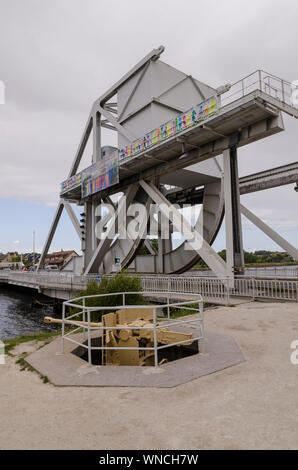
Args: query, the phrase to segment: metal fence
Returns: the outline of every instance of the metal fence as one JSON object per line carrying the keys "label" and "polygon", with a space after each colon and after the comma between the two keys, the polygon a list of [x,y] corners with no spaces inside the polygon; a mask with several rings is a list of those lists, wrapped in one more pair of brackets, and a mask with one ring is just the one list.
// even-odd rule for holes
{"label": "metal fence", "polygon": [[[205,301],[229,305],[230,301],[230,297],[249,297],[253,299],[262,298],[276,300],[281,300],[298,301],[298,279],[276,279],[253,277],[245,275],[237,277],[232,281],[228,278],[220,278],[209,276],[191,276],[181,275],[177,276],[167,275],[140,275],[143,290],[149,294],[155,292],[163,293],[170,292],[181,295],[185,294],[202,295]],[[64,289],[70,292],[82,290],[87,287],[88,282],[96,280],[100,282],[101,276],[95,275],[82,276],[68,274],[13,272],[0,272],[0,278],[9,283],[39,289],[54,288],[59,289]]]}
{"label": "metal fence", "polygon": [[292,92],[291,83],[265,71],[261,70],[257,70],[236,82],[231,86],[230,90],[224,93],[221,98],[221,105],[222,107],[256,90],[260,90],[278,100],[288,105],[292,106]]}
{"label": "metal fence", "polygon": [[[73,299],[63,302],[62,325],[62,351],[64,354],[64,344],[65,340],[69,341],[87,350],[88,352],[88,363],[92,365],[92,351],[121,350],[127,350],[150,351],[154,352],[154,365],[158,368],[158,351],[173,346],[181,345],[185,343],[189,343],[189,339],[165,345],[158,345],[157,333],[160,328],[179,326],[185,326],[196,323],[198,324],[198,335],[190,340],[193,341],[200,341],[202,345],[202,352],[204,349],[204,343],[205,337],[203,315],[203,300],[201,295],[196,295],[195,301],[192,293],[190,301],[176,302],[169,302],[173,292],[166,292],[168,300],[166,304],[156,305],[130,305],[126,303],[127,295],[136,294],[140,294],[140,292],[123,292],[119,293],[104,294],[93,296],[85,296]],[[98,346],[92,346],[92,342],[91,331],[98,331],[103,335],[106,330],[133,330],[149,330],[153,331],[153,347],[122,347]],[[152,326],[133,326],[129,325],[105,326],[92,326],[91,317],[91,313],[97,312],[101,317],[101,314],[120,309],[141,309],[139,308],[153,310],[153,321]],[[86,305],[86,300],[102,297],[117,296],[118,294],[122,299],[122,305],[103,307],[91,307]],[[171,308],[188,310],[199,316],[188,319],[187,317],[179,320],[171,318]],[[66,317],[66,312],[67,308],[73,308],[80,310]],[[83,329],[82,342],[77,338],[71,337]],[[166,322],[164,317],[159,317],[157,312],[163,309],[166,311]],[[66,333],[65,325],[70,325],[76,328]],[[77,322],[81,320],[86,323],[85,325]]]}
{"label": "metal fence", "polygon": [[230,290],[230,296],[249,297],[253,299],[270,299],[277,300],[298,301],[298,280],[263,279],[249,278],[239,278],[241,277],[235,279],[234,288]]}
{"label": "metal fence", "polygon": [[[276,278],[274,279],[283,278],[294,278],[298,279],[298,266],[269,266],[265,267],[244,267],[244,274],[246,277],[265,278]],[[210,269],[206,268],[207,269],[201,268],[203,269],[194,269],[188,272],[181,274],[183,276],[191,276],[210,277],[214,277],[214,273]]]}
{"label": "metal fence", "polygon": [[189,276],[141,276],[142,288],[146,292],[151,293],[155,291],[162,292],[166,292],[170,291],[176,294],[184,295],[182,293],[193,294],[201,294],[204,300],[215,301],[227,304],[228,302],[229,292],[228,285],[229,281],[228,278],[223,279],[207,277],[205,278],[201,277]]}
{"label": "metal fence", "polygon": [[298,266],[277,266],[275,267],[251,267],[245,268],[245,275],[253,277],[262,278],[270,277],[271,278],[298,278]]}
{"label": "metal fence", "polygon": [[88,282],[93,281],[100,278],[100,276],[94,274],[86,276],[82,275],[78,275],[67,273],[68,274],[57,272],[58,273],[48,272],[38,272],[12,271],[0,271],[0,279],[7,279],[9,282],[26,286],[31,287],[54,287],[65,288],[71,290],[79,290],[83,289],[87,287]]}
{"label": "metal fence", "polygon": [[247,297],[254,300],[260,298],[277,300],[298,301],[298,280],[262,279],[241,276],[235,277],[234,281],[228,278],[220,278],[208,277],[204,278],[196,276],[191,277],[181,276],[174,277],[172,276],[142,276],[142,288],[148,292],[157,291],[161,293],[170,290],[178,294],[186,293],[201,294],[205,301],[225,304],[229,306],[231,297]]}

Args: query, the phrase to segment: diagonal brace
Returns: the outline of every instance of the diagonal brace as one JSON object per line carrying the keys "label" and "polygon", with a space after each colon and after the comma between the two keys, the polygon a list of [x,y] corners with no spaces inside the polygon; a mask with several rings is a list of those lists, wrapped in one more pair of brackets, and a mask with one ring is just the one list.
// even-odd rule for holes
{"label": "diagonal brace", "polygon": [[278,245],[286,251],[293,259],[298,261],[298,250],[275,231],[244,206],[240,204],[241,213],[257,227],[261,230]]}
{"label": "diagonal brace", "polygon": [[140,184],[150,197],[159,207],[159,209],[163,215],[173,223],[173,227],[180,232],[182,227],[183,235],[190,245],[202,258],[218,277],[222,278],[227,276],[227,271],[226,264],[222,259],[210,246],[196,230],[194,231],[189,222],[185,218],[166,198],[152,183],[148,183],[141,179]]}
{"label": "diagonal brace", "polygon": [[75,229],[80,240],[82,240],[82,236],[80,224],[71,206],[67,201],[63,201],[64,206],[73,225]]}

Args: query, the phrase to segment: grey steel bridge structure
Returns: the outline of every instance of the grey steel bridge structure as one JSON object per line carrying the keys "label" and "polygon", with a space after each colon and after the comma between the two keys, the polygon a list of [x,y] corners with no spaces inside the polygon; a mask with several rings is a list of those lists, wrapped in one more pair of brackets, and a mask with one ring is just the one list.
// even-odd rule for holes
{"label": "grey steel bridge structure", "polygon": [[[238,179],[238,161],[241,147],[284,131],[283,112],[298,119],[298,110],[293,104],[291,83],[259,69],[232,85],[226,84],[216,89],[174,68],[159,59],[165,48],[161,46],[148,54],[93,104],[67,179],[63,182],[58,206],[39,263],[39,271],[43,266],[63,210],[67,211],[82,245],[84,275],[115,272],[117,264],[138,273],[175,274],[188,271],[201,257],[217,277],[229,279],[231,289],[234,284],[234,276],[242,273],[244,267],[241,213],[298,261],[298,250],[240,203],[240,195],[273,187],[298,182],[296,163]],[[173,231],[182,232],[185,240],[179,247],[173,248],[171,236],[163,239],[161,227],[157,223],[158,249],[154,247],[146,233],[152,201],[158,206],[161,216],[169,220]],[[129,224],[133,216],[130,209],[135,203],[144,205],[146,210],[139,222],[137,236],[120,237],[119,233],[124,224],[129,235]],[[213,249],[212,245],[225,216],[227,260],[223,261]],[[193,228],[176,206],[184,204],[202,204],[201,212]],[[88,139],[92,139],[93,151],[90,169],[78,170]],[[117,132],[118,148],[102,146],[102,128]],[[103,215],[96,211],[101,202],[114,206],[114,212],[105,222]],[[82,223],[78,220],[72,207],[73,203],[82,207]],[[151,255],[140,255],[138,250],[144,242]],[[102,228],[101,237],[95,235],[99,221]]]}

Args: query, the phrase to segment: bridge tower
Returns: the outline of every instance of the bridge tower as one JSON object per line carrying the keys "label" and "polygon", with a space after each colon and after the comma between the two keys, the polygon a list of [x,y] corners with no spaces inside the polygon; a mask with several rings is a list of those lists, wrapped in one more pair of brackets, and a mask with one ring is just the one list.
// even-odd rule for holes
{"label": "bridge tower", "polygon": [[[242,273],[244,263],[242,237],[241,212],[282,246],[286,246],[298,261],[298,251],[272,230],[265,229],[264,224],[240,204],[240,191],[238,172],[238,152],[241,147],[284,130],[282,111],[298,118],[298,111],[290,102],[291,87],[289,83],[259,70],[233,85],[226,84],[216,89],[176,69],[159,59],[165,48],[161,46],[149,53],[93,104],[76,154],[67,179],[62,183],[59,204],[38,266],[42,267],[63,210],[66,210],[82,243],[84,273],[111,273],[122,267],[134,272],[167,274],[184,272],[202,258],[218,277],[228,277],[233,285],[233,275]],[[211,247],[225,215],[227,257],[225,262]],[[179,207],[184,203],[203,204],[199,217],[191,224]],[[78,173],[78,168],[91,133],[93,141],[93,155],[89,167]],[[102,146],[101,132],[104,127],[116,132],[118,147]],[[72,204],[80,205],[82,209],[80,224],[72,208]],[[173,233],[180,233],[181,244],[175,247]],[[148,234],[149,221],[151,224],[151,235],[157,236],[157,245]],[[148,254],[141,254],[140,249],[144,244]]]}

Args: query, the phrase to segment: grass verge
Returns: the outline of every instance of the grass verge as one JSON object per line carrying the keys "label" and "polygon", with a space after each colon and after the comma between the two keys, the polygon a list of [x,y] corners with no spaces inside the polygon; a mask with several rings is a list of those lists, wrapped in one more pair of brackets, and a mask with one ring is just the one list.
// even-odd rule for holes
{"label": "grass verge", "polygon": [[15,363],[20,365],[21,367],[21,371],[28,370],[31,372],[36,372],[40,377],[43,382],[44,383],[48,383],[49,381],[48,377],[43,375],[42,375],[26,361],[27,353],[25,353],[15,361]]}
{"label": "grass verge", "polygon": [[27,342],[33,341],[38,342],[42,341],[45,342],[50,338],[58,335],[62,332],[58,331],[56,332],[41,332],[24,335],[18,337],[5,340],[4,339],[5,349],[5,353],[11,356],[12,356],[11,351],[17,346],[22,343]]}
{"label": "grass verge", "polygon": [[[14,348],[20,344],[33,341],[37,343],[42,342],[43,344],[39,346],[38,350],[39,349],[49,343],[51,338],[56,336],[60,334],[59,330],[56,332],[42,332],[34,333],[26,335],[23,335],[19,337],[8,339],[4,341],[5,347],[5,353],[13,358],[15,356],[12,352]],[[24,353],[16,359],[15,363],[19,365],[21,371],[25,370],[29,370],[31,372],[36,372],[40,377],[44,384],[49,382],[48,377],[42,375],[25,360],[29,353]]]}

